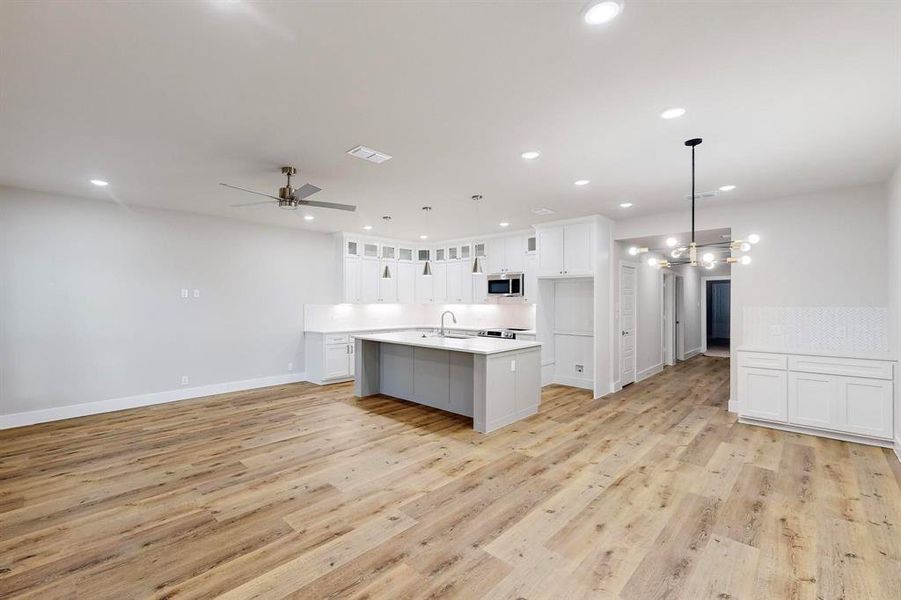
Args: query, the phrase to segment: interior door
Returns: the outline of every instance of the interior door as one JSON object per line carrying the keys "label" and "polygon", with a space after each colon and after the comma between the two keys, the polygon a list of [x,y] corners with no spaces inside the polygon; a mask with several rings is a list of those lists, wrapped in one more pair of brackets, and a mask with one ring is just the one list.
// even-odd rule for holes
{"label": "interior door", "polygon": [[635,369],[636,359],[635,353],[636,295],[636,267],[628,265],[622,265],[620,282],[621,300],[621,385],[624,386],[634,382],[636,375]]}

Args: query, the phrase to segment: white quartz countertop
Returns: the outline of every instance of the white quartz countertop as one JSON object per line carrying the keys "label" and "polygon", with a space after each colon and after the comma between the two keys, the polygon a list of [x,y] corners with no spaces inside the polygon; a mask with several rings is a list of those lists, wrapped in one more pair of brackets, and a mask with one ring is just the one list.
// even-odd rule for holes
{"label": "white quartz countertop", "polygon": [[[330,327],[326,328],[317,327],[304,329],[307,332],[313,333],[342,334],[360,332],[397,331],[415,329],[433,329],[437,330],[440,326],[432,324],[433,325],[388,326],[345,328]],[[483,327],[461,326],[449,322],[445,324],[447,330],[464,331],[476,332],[487,329],[506,329],[503,327]],[[526,335],[536,335],[536,329],[530,329],[526,330],[516,330],[515,333]]]}
{"label": "white quartz countertop", "polygon": [[541,343],[530,341],[475,337],[463,339],[444,337],[431,334],[424,334],[416,332],[405,331],[399,332],[368,334],[355,336],[357,340],[362,340],[462,352],[486,355],[540,347]]}

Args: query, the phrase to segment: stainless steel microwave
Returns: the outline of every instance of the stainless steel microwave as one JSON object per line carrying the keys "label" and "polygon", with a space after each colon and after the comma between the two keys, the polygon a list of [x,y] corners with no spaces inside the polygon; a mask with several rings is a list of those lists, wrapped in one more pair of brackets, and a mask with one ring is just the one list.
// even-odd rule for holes
{"label": "stainless steel microwave", "polygon": [[499,273],[489,275],[487,279],[489,296],[517,297],[522,296],[524,292],[523,283],[523,273]]}

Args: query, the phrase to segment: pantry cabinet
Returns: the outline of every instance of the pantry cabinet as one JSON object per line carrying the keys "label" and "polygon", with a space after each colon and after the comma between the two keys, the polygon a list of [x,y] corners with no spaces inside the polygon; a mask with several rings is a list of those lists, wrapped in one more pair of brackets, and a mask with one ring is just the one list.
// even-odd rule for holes
{"label": "pantry cabinet", "polygon": [[579,222],[537,228],[537,247],[539,276],[559,276],[568,275],[572,276],[587,275],[592,275],[594,267],[593,242],[592,238],[593,222]]}

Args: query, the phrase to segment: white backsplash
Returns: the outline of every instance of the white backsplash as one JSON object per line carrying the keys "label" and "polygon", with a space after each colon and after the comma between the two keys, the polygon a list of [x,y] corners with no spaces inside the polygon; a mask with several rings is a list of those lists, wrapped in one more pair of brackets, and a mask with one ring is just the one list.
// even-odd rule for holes
{"label": "white backsplash", "polygon": [[882,353],[889,351],[888,309],[883,307],[780,307],[750,306],[743,309],[742,345],[800,352],[812,352]]}
{"label": "white backsplash", "polygon": [[535,306],[527,304],[459,304],[437,305],[429,304],[421,305],[399,304],[345,304],[317,305],[304,305],[304,330],[351,330],[388,327],[438,326],[441,313],[445,310],[451,310],[457,318],[457,325],[462,327],[491,328],[513,327],[531,329],[535,328]]}

